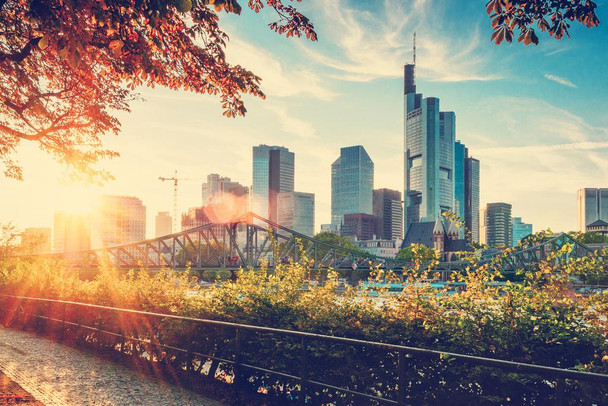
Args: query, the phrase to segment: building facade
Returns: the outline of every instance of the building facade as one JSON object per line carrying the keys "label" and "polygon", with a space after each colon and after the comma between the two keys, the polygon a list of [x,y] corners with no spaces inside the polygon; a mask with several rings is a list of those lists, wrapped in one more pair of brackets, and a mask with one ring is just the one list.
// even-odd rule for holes
{"label": "building facade", "polygon": [[454,181],[455,129],[455,113],[440,111],[439,99],[433,97],[423,98],[421,93],[416,93],[414,75],[416,67],[412,64],[406,64],[405,68],[404,81],[405,104],[404,153],[405,180],[404,191],[404,230],[413,222],[434,222],[444,211],[454,211],[455,186]]}
{"label": "building facade", "polygon": [[513,217],[512,222],[512,246],[515,247],[523,239],[533,233],[533,224],[524,223],[520,217]]}
{"label": "building facade", "polygon": [[54,251],[60,253],[82,251],[91,249],[91,214],[72,214],[60,212],[54,213],[53,244]]}
{"label": "building facade", "polygon": [[344,220],[342,225],[340,234],[353,240],[369,240],[373,239],[374,233],[374,217],[372,214],[358,213],[350,213],[344,215]]}
{"label": "building facade", "polygon": [[499,202],[500,203],[488,203],[485,212],[485,235],[486,239],[485,243],[490,247],[508,247],[512,246],[512,235],[511,204]]}
{"label": "building facade", "polygon": [[146,209],[141,200],[135,197],[123,196],[108,195],[102,196],[93,217],[92,230],[92,248],[102,248],[131,243],[139,241],[145,240],[146,236]]}
{"label": "building facade", "polygon": [[202,205],[205,206],[213,204],[228,204],[233,207],[235,211],[235,215],[246,213],[249,209],[249,188],[231,180],[229,177],[223,177],[218,174],[209,174],[207,177],[207,182],[202,184]]}
{"label": "building facade", "polygon": [[479,215],[480,203],[480,161],[467,155],[465,161],[465,228],[471,233],[470,236],[472,241],[477,243],[481,241],[480,236],[480,219]]}
{"label": "building facade", "polygon": [[277,146],[260,145],[253,147],[253,178],[251,196],[251,211],[273,222],[277,222],[278,218],[277,207],[277,197],[279,193],[290,192],[294,192],[295,155],[286,148]]}
{"label": "building facade", "polygon": [[383,239],[372,239],[374,240],[357,241],[357,246],[361,249],[374,255],[390,258],[395,258],[401,248],[402,239],[389,240]]}
{"label": "building facade", "polygon": [[401,193],[400,191],[383,188],[383,189],[373,189],[373,201],[374,233],[377,239],[391,240],[402,239],[403,237],[402,227],[403,223],[403,210],[401,202]]}
{"label": "building facade", "polygon": [[580,232],[588,232],[587,226],[599,220],[608,222],[608,188],[585,188],[577,190],[577,195],[578,227]]}
{"label": "building facade", "polygon": [[277,198],[278,220],[279,224],[287,228],[310,237],[314,236],[315,197],[313,193],[291,192],[279,193]]}
{"label": "building facade", "polygon": [[342,147],[340,151],[340,156],[331,166],[331,223],[335,226],[339,227],[344,224],[344,216],[347,214],[373,214],[373,192],[374,164],[363,146]]}
{"label": "building facade", "polygon": [[158,212],[155,218],[155,237],[158,237],[167,235],[172,234],[172,218],[169,212]]}

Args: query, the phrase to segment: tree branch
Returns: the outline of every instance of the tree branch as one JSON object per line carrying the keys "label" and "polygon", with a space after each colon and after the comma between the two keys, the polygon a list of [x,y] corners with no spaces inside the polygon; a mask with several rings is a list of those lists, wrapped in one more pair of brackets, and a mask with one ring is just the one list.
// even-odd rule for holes
{"label": "tree branch", "polygon": [[[0,52],[0,63],[8,59],[14,62],[20,63],[29,56],[32,50],[34,42],[40,41],[40,38],[33,38],[19,51],[15,53],[10,54],[8,53],[4,53]],[[0,0],[1,3],[4,0]]]}

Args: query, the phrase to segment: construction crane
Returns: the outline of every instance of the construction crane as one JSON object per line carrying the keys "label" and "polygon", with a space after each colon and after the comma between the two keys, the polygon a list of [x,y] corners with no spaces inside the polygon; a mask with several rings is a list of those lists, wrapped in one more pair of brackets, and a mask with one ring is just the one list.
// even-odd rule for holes
{"label": "construction crane", "polygon": [[186,178],[177,178],[177,169],[173,177],[159,177],[158,179],[162,181],[173,181],[174,188],[173,189],[173,223],[172,228],[173,228],[172,232],[174,233],[179,231],[177,226],[178,206],[178,181],[191,180]]}

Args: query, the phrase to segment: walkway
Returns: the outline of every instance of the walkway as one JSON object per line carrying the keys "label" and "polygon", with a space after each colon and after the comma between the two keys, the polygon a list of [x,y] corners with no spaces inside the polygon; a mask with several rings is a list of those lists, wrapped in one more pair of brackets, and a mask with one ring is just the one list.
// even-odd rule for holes
{"label": "walkway", "polygon": [[116,405],[176,405],[223,406],[224,404],[216,400],[211,400],[189,391],[139,374],[127,368],[102,359],[81,350],[66,346],[28,332],[0,327],[0,370],[35,398],[47,406]]}

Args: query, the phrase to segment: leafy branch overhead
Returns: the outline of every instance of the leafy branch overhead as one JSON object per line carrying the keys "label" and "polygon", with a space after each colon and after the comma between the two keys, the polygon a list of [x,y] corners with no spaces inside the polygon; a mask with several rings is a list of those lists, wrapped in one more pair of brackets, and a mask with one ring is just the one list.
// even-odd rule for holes
{"label": "leafy branch overhead", "polygon": [[[6,176],[21,179],[21,168],[16,159],[16,150],[22,140],[34,141],[59,161],[76,169],[75,173],[100,180],[108,175],[92,168],[99,159],[115,157],[117,153],[103,148],[100,136],[105,133],[119,133],[120,123],[114,114],[116,110],[129,111],[129,104],[136,96],[131,92],[140,85],[157,86],[218,95],[226,117],[233,117],[247,113],[240,95],[247,94],[265,98],[259,86],[260,78],[239,65],[227,63],[224,51],[228,37],[219,27],[219,12],[240,14],[242,6],[235,0],[0,0],[0,132],[0,157]],[[317,37],[310,21],[292,6],[283,4],[282,0],[248,0],[248,6],[257,13],[266,7],[276,11],[278,19],[269,25],[271,29],[286,36],[304,36],[314,41]]]}
{"label": "leafy branch overhead", "polygon": [[569,37],[569,30],[573,21],[577,21],[589,28],[600,25],[595,10],[597,6],[592,0],[490,0],[487,4],[487,13],[492,20],[493,33],[491,38],[497,45],[505,41],[510,43],[513,39],[515,30],[519,30],[518,42],[522,42],[527,45],[533,43],[537,45],[539,40],[534,28],[534,24],[543,32],[547,30],[550,36],[560,39],[565,35]]}

